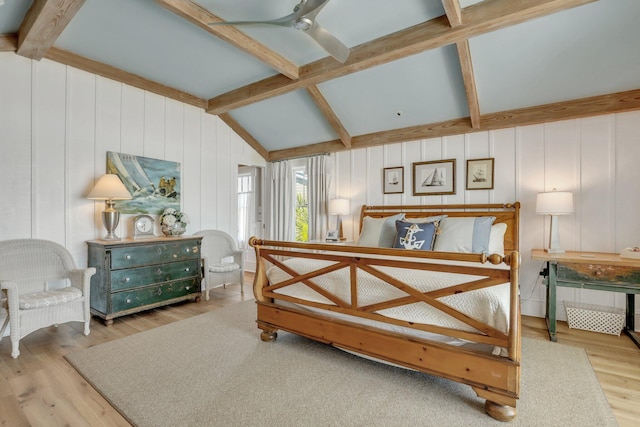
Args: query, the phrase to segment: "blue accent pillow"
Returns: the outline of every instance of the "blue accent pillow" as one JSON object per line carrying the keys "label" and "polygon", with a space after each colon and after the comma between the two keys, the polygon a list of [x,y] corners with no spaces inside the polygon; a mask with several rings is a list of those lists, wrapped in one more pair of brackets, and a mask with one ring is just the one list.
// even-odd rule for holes
{"label": "blue accent pillow", "polygon": [[448,217],[442,220],[439,225],[439,232],[434,245],[434,251],[473,253],[488,253],[491,228],[495,219],[494,215],[484,217]]}
{"label": "blue accent pillow", "polygon": [[396,230],[397,232],[393,247],[397,248],[415,250],[424,250],[431,251],[432,249],[436,234],[437,222],[416,223],[400,220],[396,220]]}

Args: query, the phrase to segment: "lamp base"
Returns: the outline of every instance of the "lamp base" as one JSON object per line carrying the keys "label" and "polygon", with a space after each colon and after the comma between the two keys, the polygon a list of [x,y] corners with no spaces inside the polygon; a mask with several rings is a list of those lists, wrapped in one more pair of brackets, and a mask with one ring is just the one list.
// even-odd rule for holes
{"label": "lamp base", "polygon": [[102,212],[103,219],[103,223],[107,231],[107,233],[102,240],[111,240],[109,241],[118,240],[122,240],[115,234],[115,230],[119,222],[119,212],[112,209],[108,209]]}

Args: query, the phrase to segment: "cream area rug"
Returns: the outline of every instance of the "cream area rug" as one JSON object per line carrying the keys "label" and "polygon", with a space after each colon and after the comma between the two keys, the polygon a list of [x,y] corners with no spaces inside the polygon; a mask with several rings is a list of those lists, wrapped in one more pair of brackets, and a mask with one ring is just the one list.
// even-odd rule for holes
{"label": "cream area rug", "polygon": [[616,426],[616,421],[597,380],[584,350],[540,340],[523,339],[521,391],[517,418],[509,424],[498,422],[485,414],[483,401],[467,386],[432,376],[364,359],[323,344],[281,331],[276,342],[261,342],[255,322],[255,302],[244,302],[70,354],[67,359],[103,396],[133,424],[139,426],[449,426]]}

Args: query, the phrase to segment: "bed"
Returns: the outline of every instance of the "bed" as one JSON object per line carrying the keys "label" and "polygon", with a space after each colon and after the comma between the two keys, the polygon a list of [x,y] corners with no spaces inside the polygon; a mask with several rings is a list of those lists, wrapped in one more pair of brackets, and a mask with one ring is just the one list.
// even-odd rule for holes
{"label": "bed", "polygon": [[[492,417],[502,421],[511,421],[516,415],[516,402],[519,396],[521,346],[518,274],[520,262],[518,246],[520,204],[507,204],[431,205],[399,206],[362,206],[360,220],[360,239],[358,243],[303,243],[250,239],[250,245],[255,249],[257,264],[253,291],[257,302],[257,324],[263,341],[275,341],[279,329],[323,342],[362,356],[439,376],[471,386],[479,397],[485,399],[485,410]],[[391,248],[382,237],[394,224],[393,242],[398,248]],[[425,242],[435,250],[410,250]]]}

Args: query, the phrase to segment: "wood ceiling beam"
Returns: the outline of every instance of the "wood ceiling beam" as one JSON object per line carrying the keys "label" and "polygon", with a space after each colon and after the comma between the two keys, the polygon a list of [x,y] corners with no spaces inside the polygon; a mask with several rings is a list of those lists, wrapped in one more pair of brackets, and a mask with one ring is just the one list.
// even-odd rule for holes
{"label": "wood ceiling beam", "polygon": [[[563,120],[640,110],[640,89],[585,98],[493,113],[482,115],[482,128],[472,129],[469,118],[465,118],[374,133],[352,137],[352,149],[372,147],[392,143],[412,141],[429,138],[433,138],[532,125]],[[348,150],[337,140],[301,147],[269,152],[269,160],[273,161],[328,152],[336,152]]]}
{"label": "wood ceiling beam", "polygon": [[20,55],[31,59],[38,60],[43,58],[80,8],[84,4],[85,0],[34,0],[34,1],[21,25],[18,34],[18,45],[16,53]]}
{"label": "wood ceiling beam", "polygon": [[45,58],[82,70],[126,84],[144,90],[201,108],[206,107],[206,100],[195,96],[155,82],[122,70],[109,65],[80,56],[59,48],[52,47],[47,54]]}
{"label": "wood ceiling beam", "polygon": [[297,79],[299,75],[299,71],[298,66],[272,50],[237,29],[233,26],[210,26],[209,23],[216,22],[225,22],[221,18],[211,13],[206,9],[190,0],[154,0],[160,5],[170,11],[192,23],[229,44],[261,61],[274,69],[283,75],[291,79]]}
{"label": "wood ceiling beam", "polygon": [[309,94],[320,110],[323,115],[327,120],[338,135],[344,146],[348,148],[351,147],[351,137],[316,85],[309,85],[306,89]]}
{"label": "wood ceiling beam", "polygon": [[480,110],[479,103],[475,81],[475,77],[473,69],[469,44],[468,40],[467,40],[456,43],[461,69],[467,100],[472,128],[480,128]]}
{"label": "wood ceiling beam", "polygon": [[269,153],[249,132],[227,113],[217,116],[225,123],[249,145],[260,155],[266,160],[269,160]]}
{"label": "wood ceiling beam", "polygon": [[[456,43],[457,50],[466,94],[471,123],[473,128],[480,128],[480,111],[471,57],[469,43],[467,39]],[[462,25],[462,15],[459,0],[441,0],[451,27],[456,27]]]}
{"label": "wood ceiling beam", "polygon": [[342,64],[329,57],[300,67],[300,78],[293,80],[288,79],[283,76],[275,76],[231,91],[209,100],[207,111],[213,114],[219,114],[315,84],[396,60],[425,51],[464,41],[470,38],[563,10],[590,3],[597,0],[522,0],[517,2],[510,0],[486,0],[462,10],[462,24],[456,27],[451,27],[446,16],[440,17],[354,47],[346,63]]}
{"label": "wood ceiling beam", "polygon": [[462,24],[462,11],[460,5],[459,0],[441,0],[451,27],[456,27]]}
{"label": "wood ceiling beam", "polygon": [[0,34],[0,52],[11,52],[11,51],[15,52],[17,48],[18,38],[17,34]]}

